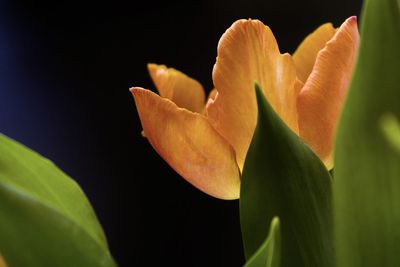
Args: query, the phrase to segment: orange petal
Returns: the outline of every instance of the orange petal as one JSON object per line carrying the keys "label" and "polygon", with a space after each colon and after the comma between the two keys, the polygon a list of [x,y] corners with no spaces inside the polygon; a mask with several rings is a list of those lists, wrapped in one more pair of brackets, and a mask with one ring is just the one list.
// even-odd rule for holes
{"label": "orange petal", "polygon": [[217,93],[218,93],[216,89],[215,88],[211,90],[208,96],[208,100],[213,99],[211,100],[215,100]]}
{"label": "orange petal", "polygon": [[343,103],[348,89],[359,41],[359,37],[356,17],[351,17],[344,22],[330,41],[326,45],[324,49],[318,54],[314,68],[303,88],[300,93],[297,100],[300,136],[308,143],[324,162],[329,169],[333,166],[332,155],[332,151],[338,118],[342,109]]}
{"label": "orange petal", "polygon": [[263,89],[268,100],[281,117],[297,133],[297,117],[296,98],[299,87],[295,86],[296,80],[296,73],[294,64],[291,57],[287,54],[281,55],[274,36],[270,29],[258,20],[239,20],[228,29],[221,38],[218,47],[218,56],[213,72],[213,81],[218,94],[214,101],[209,102],[207,108],[207,115],[218,132],[228,140],[235,150],[239,167],[242,168],[249,145],[256,125],[257,109],[255,95],[255,80]]}
{"label": "orange petal", "polygon": [[240,179],[239,170],[235,160],[235,155],[233,150],[230,146],[213,128],[208,121],[207,118],[200,114],[191,112],[185,109],[177,107],[174,103],[167,99],[159,96],[151,91],[140,88],[131,88],[132,92],[145,134],[151,145],[172,168],[193,185],[204,192],[215,197],[223,199],[235,199],[239,197]]}
{"label": "orange petal", "polygon": [[217,90],[215,88],[213,89],[212,89],[208,96],[205,108],[204,109],[202,114],[205,114],[203,115],[208,116],[208,106],[213,104],[218,94]]}
{"label": "orange petal", "polygon": [[336,31],[331,23],[326,23],[318,28],[304,39],[293,55],[293,59],[296,67],[297,76],[302,82],[306,81],[312,70],[319,51],[324,48],[326,44],[334,35]]}
{"label": "orange petal", "polygon": [[189,77],[183,73],[179,71],[172,68],[168,68],[164,65],[148,64],[148,70],[152,79],[156,86],[161,96],[169,99],[182,108],[185,108],[191,111],[196,112],[200,112],[204,109],[205,103],[205,93],[203,88],[201,84],[197,81]]}

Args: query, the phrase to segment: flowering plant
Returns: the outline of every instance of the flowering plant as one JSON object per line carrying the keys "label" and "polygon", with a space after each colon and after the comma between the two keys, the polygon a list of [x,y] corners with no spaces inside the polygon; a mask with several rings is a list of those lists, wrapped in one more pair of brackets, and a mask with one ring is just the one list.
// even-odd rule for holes
{"label": "flowering plant", "polygon": [[248,266],[334,266],[335,262],[341,266],[397,266],[400,262],[394,251],[384,249],[393,246],[397,239],[393,224],[399,219],[395,208],[399,194],[393,187],[397,188],[400,175],[399,138],[399,105],[392,100],[400,94],[399,85],[400,54],[396,44],[400,45],[400,19],[398,2],[387,0],[370,0],[365,3],[358,63],[353,77],[353,64],[357,56],[359,38],[355,17],[348,18],[337,30],[329,24],[323,25],[305,39],[293,55],[281,54],[270,29],[257,20],[241,20],[234,23],[222,37],[218,46],[218,56],[213,71],[214,88],[205,102],[204,90],[200,84],[179,71],[150,63],[149,71],[160,95],[139,87],[131,88],[134,97],[145,135],[156,151],[185,179],[204,192],[222,199],[240,198],[240,216],[244,248]]}
{"label": "flowering plant", "polygon": [[[207,97],[201,84],[180,71],[162,65],[148,64],[148,70],[159,94],[137,87],[131,89],[143,128],[143,135],[162,158],[187,181],[209,195],[226,200],[240,199],[240,221],[247,266],[351,266],[400,266],[398,245],[400,238],[399,222],[400,184],[400,104],[400,4],[399,0],[367,0],[362,14],[360,40],[356,17],[347,18],[337,30],[330,24],[324,24],[304,39],[293,55],[281,54],[271,29],[258,20],[238,20],[220,38],[217,58],[212,74],[214,86]],[[78,185],[50,161],[5,136],[0,136],[0,267],[39,266],[118,266],[109,251],[105,235],[88,200]]]}
{"label": "flowering plant", "polygon": [[174,69],[169,69],[162,65],[148,64],[149,72],[160,94],[160,97],[148,90],[136,87],[131,89],[138,109],[145,135],[158,153],[179,173],[192,184],[210,195],[225,199],[239,198],[240,176],[257,121],[257,105],[255,100],[254,81],[256,81],[271,105],[288,127],[313,148],[329,169],[332,168],[332,154],[333,139],[338,117],[346,94],[358,44],[358,34],[356,18],[351,16],[337,31],[330,24],[324,24],[304,40],[292,57],[288,54],[280,54],[276,41],[270,29],[257,20],[240,20],[234,23],[222,37],[218,46],[218,56],[213,72],[214,88],[205,104],[204,88],[196,81]]}

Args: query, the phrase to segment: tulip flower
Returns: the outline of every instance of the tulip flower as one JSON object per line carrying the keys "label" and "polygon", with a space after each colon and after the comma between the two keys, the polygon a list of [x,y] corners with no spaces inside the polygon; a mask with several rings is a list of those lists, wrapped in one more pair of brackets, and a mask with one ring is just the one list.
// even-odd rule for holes
{"label": "tulip flower", "polygon": [[240,187],[240,176],[257,121],[257,107],[254,86],[256,80],[263,89],[266,98],[283,121],[308,144],[329,169],[333,167],[332,150],[336,126],[348,88],[359,39],[356,17],[350,17],[337,30],[330,24],[323,24],[304,40],[292,56],[287,53],[281,54],[272,31],[259,20],[238,20],[223,34],[218,45],[217,58],[212,75],[215,88],[206,99],[203,87],[200,83],[177,70],[162,65],[148,64],[148,70],[160,95],[139,87],[131,88],[145,135],[156,151],[167,161],[170,166],[189,182],[199,189],[212,196],[224,199],[235,199],[239,197]]}

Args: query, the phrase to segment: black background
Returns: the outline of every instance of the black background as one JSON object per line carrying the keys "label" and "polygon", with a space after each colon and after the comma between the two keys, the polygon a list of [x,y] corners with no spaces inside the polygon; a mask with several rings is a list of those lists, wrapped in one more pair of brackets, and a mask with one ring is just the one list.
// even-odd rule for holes
{"label": "black background", "polygon": [[154,89],[145,67],[148,62],[163,63],[181,70],[200,81],[208,90],[212,88],[211,71],[215,61],[217,44],[221,34],[238,18],[258,18],[271,27],[279,43],[282,52],[293,52],[304,36],[323,22],[331,21],[337,26],[348,17],[360,14],[361,0],[340,0],[330,1],[312,0],[292,1],[286,0],[208,1],[189,1],[181,2],[154,0],[122,2],[118,1],[88,2],[55,1],[51,3],[36,1],[2,1],[0,5],[0,131],[32,148],[51,159],[81,185],[94,207],[107,235],[112,253],[120,266],[239,266],[244,263],[239,224],[238,202],[213,199],[192,187],[181,178],[161,159],[140,134],[141,128],[133,100],[128,89],[134,85]]}

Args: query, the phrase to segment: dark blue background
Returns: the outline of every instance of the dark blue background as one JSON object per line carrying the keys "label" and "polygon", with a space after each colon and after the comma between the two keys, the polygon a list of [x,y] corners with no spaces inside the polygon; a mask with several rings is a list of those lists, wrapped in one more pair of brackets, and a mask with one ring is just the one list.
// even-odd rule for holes
{"label": "dark blue background", "polygon": [[0,6],[0,132],[21,142],[51,159],[82,186],[95,209],[108,237],[112,253],[121,266],[239,266],[245,262],[242,251],[237,201],[221,201],[210,197],[193,188],[169,168],[140,135],[141,128],[133,101],[128,88],[135,86],[154,88],[147,74],[146,62],[163,63],[181,70],[202,82],[206,89],[212,88],[211,73],[215,60],[217,43],[221,34],[238,18],[258,18],[271,27],[277,38],[282,52],[293,52],[303,37],[323,22],[331,21],[337,26],[349,16],[360,14],[361,0],[352,1],[342,0],[329,1],[313,0],[294,1],[286,0],[243,0],[187,1],[183,3],[156,0],[122,2],[118,1],[96,2],[55,1],[51,3],[36,1],[1,1]]}

